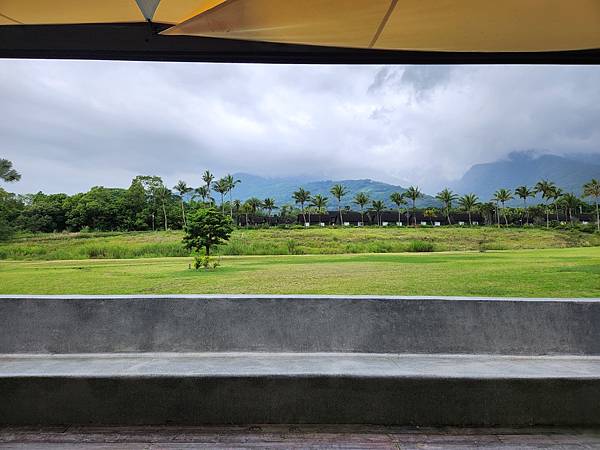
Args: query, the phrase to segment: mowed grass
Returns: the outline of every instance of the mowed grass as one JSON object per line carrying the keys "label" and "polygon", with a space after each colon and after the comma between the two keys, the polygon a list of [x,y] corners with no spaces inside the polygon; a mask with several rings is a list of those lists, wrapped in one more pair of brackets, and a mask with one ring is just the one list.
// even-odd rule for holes
{"label": "mowed grass", "polygon": [[600,248],[574,248],[568,249],[410,254],[317,255],[313,256],[246,256],[221,258],[221,267],[213,271],[198,271],[187,269],[192,258],[170,258],[123,260],[55,261],[0,261],[0,294],[176,294],[229,293],[252,294],[320,294],[423,295],[557,297],[600,297]]}
{"label": "mowed grass", "polygon": [[[372,227],[360,228],[323,228],[314,227],[309,229],[239,229],[234,231],[229,243],[218,248],[215,253],[223,255],[287,255],[385,253],[394,253],[426,249],[435,251],[498,250],[600,246],[600,233],[587,233],[575,230],[570,231],[538,228],[533,229],[484,227],[400,228],[395,227],[383,228]],[[188,256],[189,252],[181,244],[182,232],[171,231],[167,232],[93,233],[41,234],[17,237],[11,241],[0,244],[0,259],[33,260],[114,259],[147,258]]]}

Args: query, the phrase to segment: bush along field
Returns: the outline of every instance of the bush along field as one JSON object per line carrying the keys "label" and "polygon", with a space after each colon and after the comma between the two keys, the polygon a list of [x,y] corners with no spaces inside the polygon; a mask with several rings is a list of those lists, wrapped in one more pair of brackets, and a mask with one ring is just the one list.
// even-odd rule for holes
{"label": "bush along field", "polygon": [[[576,229],[532,228],[462,227],[344,227],[278,228],[239,228],[234,230],[228,243],[214,248],[214,254],[225,256],[261,255],[296,255],[464,251],[476,251],[584,247],[600,246],[600,234]],[[16,235],[10,241],[0,243],[0,260],[63,260],[152,258],[189,256],[191,252],[182,245],[183,232],[179,231],[151,232],[112,232],[44,233]]]}

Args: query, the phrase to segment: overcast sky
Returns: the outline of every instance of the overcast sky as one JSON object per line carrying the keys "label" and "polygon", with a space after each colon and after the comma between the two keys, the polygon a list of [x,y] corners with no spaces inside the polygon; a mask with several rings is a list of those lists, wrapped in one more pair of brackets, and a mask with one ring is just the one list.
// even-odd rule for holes
{"label": "overcast sky", "polygon": [[0,60],[0,157],[11,159],[24,178],[9,188],[17,192],[79,192],[95,185],[127,187],[132,177],[139,174],[160,174],[170,187],[180,178],[195,186],[201,184],[200,175],[206,168],[218,174],[240,171],[269,176],[307,175],[314,179],[370,178],[402,185],[418,184],[430,193],[462,175],[473,164],[496,160],[515,150],[538,149],[554,154],[600,152],[600,67],[459,66],[301,66]]}

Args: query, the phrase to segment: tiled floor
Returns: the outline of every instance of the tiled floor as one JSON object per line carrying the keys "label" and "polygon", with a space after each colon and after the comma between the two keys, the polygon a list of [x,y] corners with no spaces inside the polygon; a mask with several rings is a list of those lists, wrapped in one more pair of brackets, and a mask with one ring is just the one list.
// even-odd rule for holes
{"label": "tiled floor", "polygon": [[257,426],[197,427],[78,427],[28,428],[14,427],[0,428],[0,449],[21,449],[34,450],[73,449],[82,448],[87,450],[144,449],[314,449],[470,449],[476,448],[493,449],[600,449],[600,429],[567,429],[545,428],[523,429],[474,429],[383,427],[355,425],[339,426],[301,426],[261,425]]}

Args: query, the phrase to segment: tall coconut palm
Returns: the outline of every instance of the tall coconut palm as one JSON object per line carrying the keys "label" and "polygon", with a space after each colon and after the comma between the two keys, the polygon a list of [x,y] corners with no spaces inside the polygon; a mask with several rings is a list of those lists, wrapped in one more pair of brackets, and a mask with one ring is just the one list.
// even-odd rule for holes
{"label": "tall coconut palm", "polygon": [[256,217],[262,207],[263,203],[261,200],[255,197],[252,197],[247,200],[246,200],[245,204],[249,209],[249,210],[252,215],[253,219]]}
{"label": "tall coconut palm", "polygon": [[553,199],[553,203],[555,210],[556,220],[558,223],[559,219],[559,208],[558,210],[559,204],[558,206],[559,200],[563,194],[564,193],[562,189],[558,187],[556,187],[552,190],[551,197],[552,201]]}
{"label": "tall coconut palm", "polygon": [[445,188],[436,195],[436,199],[440,201],[444,206],[448,223],[451,226],[450,210],[452,207],[453,202],[457,200],[458,196],[452,191],[447,188]]}
{"label": "tall coconut palm", "polygon": [[202,181],[203,180],[208,191],[210,193],[212,187],[212,183],[215,177],[214,176],[209,170],[207,170],[203,173],[202,177]]}
{"label": "tall coconut palm", "polygon": [[318,212],[319,216],[319,220],[320,219],[320,215],[323,214],[326,209],[328,201],[328,198],[321,195],[322,194],[318,194],[311,198],[311,206],[315,207]]}
{"label": "tall coconut palm", "polygon": [[505,221],[505,225],[508,226],[508,222],[506,212],[505,203],[513,199],[512,193],[510,189],[501,188],[495,192],[494,197],[494,201],[501,203],[501,211],[504,217]]}
{"label": "tall coconut palm", "polygon": [[515,194],[523,200],[523,205],[526,216],[526,224],[529,225],[529,211],[527,203],[527,199],[535,196],[535,191],[531,189],[525,185],[515,188]]}
{"label": "tall coconut palm", "polygon": [[403,193],[399,192],[394,192],[390,194],[390,200],[396,205],[398,214],[398,223],[400,224],[402,223],[401,218],[401,208],[402,206],[407,204],[406,200]]}
{"label": "tall coconut palm", "polygon": [[359,192],[354,196],[353,203],[357,205],[358,205],[360,209],[361,219],[361,224],[364,225],[364,207],[369,203],[370,199],[368,195],[364,192]]}
{"label": "tall coconut palm", "polygon": [[164,220],[164,228],[166,232],[168,229],[168,225],[166,208],[166,204],[172,194],[170,190],[166,186],[162,185],[162,180],[161,185],[156,188],[155,197],[160,203],[162,208]]}
{"label": "tall coconut palm", "polygon": [[301,187],[296,191],[292,193],[292,197],[296,204],[300,204],[304,223],[306,223],[305,204],[309,202],[311,198],[310,191],[305,190]]}
{"label": "tall coconut palm", "polygon": [[417,186],[410,186],[405,193],[405,196],[410,199],[412,203],[413,219],[414,226],[416,227],[417,223],[416,214],[416,202],[419,198],[423,197],[423,194]]}
{"label": "tall coconut palm", "polygon": [[566,216],[571,223],[573,223],[573,211],[576,210],[581,203],[581,201],[575,194],[571,193],[567,193],[562,195],[559,201],[565,207],[566,211]]}
{"label": "tall coconut palm", "polygon": [[173,189],[178,192],[178,195],[180,199],[183,219],[183,225],[186,226],[187,224],[186,220],[186,216],[184,204],[184,196],[188,194],[194,190],[186,184],[184,180],[179,180],[177,184],[175,185]]}
{"label": "tall coconut palm", "polygon": [[0,180],[7,182],[12,182],[21,180],[21,176],[13,167],[12,162],[6,159],[0,158]]}
{"label": "tall coconut palm", "polygon": [[587,183],[583,187],[583,192],[584,196],[589,197],[593,197],[595,201],[596,221],[597,226],[597,230],[600,231],[600,217],[599,210],[600,188],[600,181],[597,179],[593,179]]}
{"label": "tall coconut palm", "polygon": [[265,198],[262,203],[262,208],[264,208],[267,212],[268,218],[270,219],[273,210],[278,208],[275,204],[275,200],[272,198]]}
{"label": "tall coconut palm", "polygon": [[241,210],[242,204],[242,203],[239,199],[235,199],[233,202],[233,208],[236,219],[236,223],[239,227],[239,214]]}
{"label": "tall coconut palm", "polygon": [[553,192],[556,187],[554,183],[550,181],[546,180],[542,180],[535,184],[535,190],[536,194],[541,192],[542,198],[545,203],[544,204],[546,215],[546,227],[549,228],[549,207],[547,201],[553,196]]}
{"label": "tall coconut palm", "polygon": [[381,200],[373,200],[372,203],[372,209],[376,212],[377,222],[378,226],[381,226],[381,212],[385,209],[385,205],[383,201]]}
{"label": "tall coconut palm", "polygon": [[472,212],[479,204],[479,198],[474,194],[466,194],[458,199],[458,203],[464,211],[468,212],[469,223],[471,227],[473,223],[472,220]]}
{"label": "tall coconut palm", "polygon": [[233,217],[233,213],[232,192],[233,190],[237,184],[241,183],[241,180],[237,179],[233,179],[235,178],[230,174],[228,174],[222,179],[224,179],[227,187],[227,192],[229,196],[230,210],[230,215],[232,219]]}
{"label": "tall coconut palm", "polygon": [[217,181],[213,183],[212,184],[212,189],[216,192],[220,194],[221,198],[221,210],[222,214],[225,214],[225,207],[224,200],[225,196],[228,191],[229,188],[227,182],[225,179],[226,178],[222,178]]}
{"label": "tall coconut palm", "polygon": [[344,185],[339,184],[335,184],[330,190],[330,192],[337,200],[338,206],[338,210],[340,221],[340,225],[343,225],[343,218],[341,205],[341,201],[343,197],[347,194],[347,190]]}

